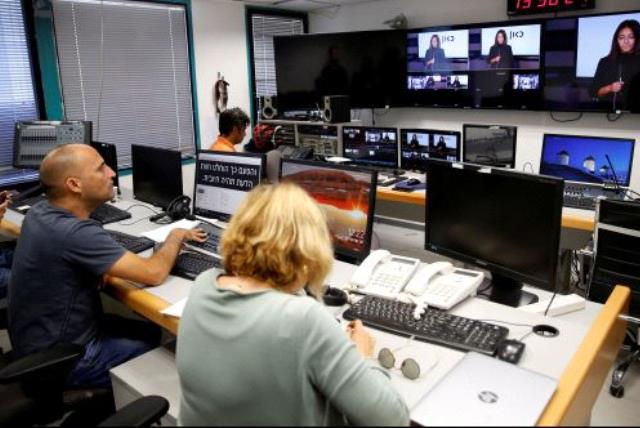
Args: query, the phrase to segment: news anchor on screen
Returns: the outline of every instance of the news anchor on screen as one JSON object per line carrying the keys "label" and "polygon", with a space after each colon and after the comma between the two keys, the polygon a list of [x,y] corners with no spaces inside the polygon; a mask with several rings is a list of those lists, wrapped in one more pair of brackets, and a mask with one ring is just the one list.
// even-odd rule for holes
{"label": "news anchor on screen", "polygon": [[448,69],[448,61],[445,55],[445,52],[441,45],[439,36],[434,34],[430,39],[429,47],[425,53],[425,60],[426,70],[430,71],[437,70],[444,70]]}
{"label": "news anchor on screen", "polygon": [[592,88],[594,97],[601,101],[611,102],[612,110],[624,109],[628,107],[630,82],[640,74],[640,44],[636,42],[640,34],[640,23],[635,20],[624,20],[617,28],[613,36],[611,49],[608,55],[600,59],[594,77]]}
{"label": "news anchor on screen", "polygon": [[491,69],[508,69],[512,68],[513,62],[513,54],[512,47],[507,42],[507,35],[505,30],[501,29],[497,31],[495,38],[494,45],[490,48],[488,61]]}

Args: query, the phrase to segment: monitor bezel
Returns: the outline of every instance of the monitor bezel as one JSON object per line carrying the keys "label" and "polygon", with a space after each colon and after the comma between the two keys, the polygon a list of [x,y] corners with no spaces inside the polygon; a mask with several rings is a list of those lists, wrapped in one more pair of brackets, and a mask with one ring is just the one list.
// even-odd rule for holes
{"label": "monitor bezel", "polygon": [[[540,155],[540,159],[538,171],[540,173],[542,169],[543,159],[547,142],[547,137],[585,138],[586,139],[616,141],[623,141],[632,143],[628,170],[629,172],[627,181],[623,184],[618,185],[622,187],[627,187],[630,185],[632,172],[634,153],[635,151],[636,139],[632,138],[613,137],[578,135],[565,134],[547,133],[543,133],[543,143]],[[605,183],[601,184],[576,180],[568,180],[563,178],[566,182],[586,184],[597,186],[604,186]]]}
{"label": "monitor bezel", "polygon": [[[398,167],[399,162],[398,160],[400,152],[400,145],[398,128],[390,127],[364,126],[343,126],[341,132],[342,156],[346,158],[351,159],[351,163],[356,166],[361,166],[378,168],[383,169],[394,169]],[[346,155],[345,132],[346,129],[360,129],[364,131],[374,129],[383,132],[387,132],[391,131],[395,132],[396,142],[395,165],[382,165],[366,162],[357,161]]]}
{"label": "monitor bezel", "polygon": [[[456,155],[456,160],[459,161],[461,160],[462,152],[462,135],[460,131],[446,130],[427,129],[417,128],[399,128],[399,142],[400,146],[399,155],[400,156],[399,167],[402,169],[411,169],[404,165],[403,156],[402,156],[404,147],[403,140],[404,135],[411,132],[416,133],[441,134],[442,135],[453,135],[457,136]],[[426,172],[426,164],[423,168],[419,168],[418,171],[422,172]]]}
{"label": "monitor bezel", "polygon": [[[173,197],[182,196],[184,191],[183,188],[182,165],[182,155],[180,151],[170,149],[151,146],[147,145],[131,144],[131,156],[132,178],[133,197],[137,200],[166,209],[171,201],[160,200],[152,198],[144,199],[139,198],[140,195],[136,193],[136,182],[139,182],[140,175],[136,181],[136,169],[134,163],[134,157],[133,152],[139,148],[143,150],[149,150],[156,151],[157,153],[161,152],[167,155],[171,154],[175,159],[171,159],[171,163],[177,161],[174,166],[179,165],[180,173],[178,177],[178,182],[179,194]],[[164,182],[166,182],[166,175]]]}
{"label": "monitor bezel", "polygon": [[[117,147],[115,144],[97,141],[91,141],[90,144],[101,156],[107,165],[114,171],[115,175],[113,180],[114,184],[117,188],[118,194],[121,194],[121,189],[119,183],[119,174],[117,154]],[[105,159],[103,155],[108,149],[108,155],[110,158],[109,160]],[[110,161],[114,161],[110,164]]]}
{"label": "monitor bezel", "polygon": [[[560,237],[562,226],[562,217],[564,186],[564,180],[557,177],[527,173],[471,164],[458,163],[435,159],[428,159],[427,163],[432,164],[436,167],[447,167],[451,169],[472,171],[478,174],[485,174],[489,173],[504,176],[518,176],[525,180],[555,184],[554,190],[556,206],[554,212],[553,224],[557,226],[550,232],[553,237],[551,243],[550,269],[546,278],[537,277],[513,270],[490,260],[482,260],[449,248],[445,248],[430,242],[430,235],[432,226],[428,219],[429,210],[433,203],[432,199],[428,198],[425,207],[425,250],[439,254],[476,266],[521,282],[525,285],[531,285],[553,291],[558,289],[557,274],[559,263]],[[427,173],[427,186],[434,180],[429,180],[429,171],[433,165],[429,165]]]}
{"label": "monitor bezel", "polygon": [[[461,158],[463,162],[492,167],[498,167],[515,169],[517,153],[517,134],[518,126],[493,124],[494,125],[474,124],[463,124],[462,141],[462,151]],[[467,152],[467,128],[481,128],[485,129],[498,128],[510,128],[514,130],[512,146],[513,155],[511,163],[499,164],[491,164],[474,161],[470,161],[466,158]]]}
{"label": "monitor bezel", "polygon": [[266,154],[259,153],[239,152],[229,152],[205,150],[198,150],[196,154],[195,163],[195,168],[193,192],[192,205],[192,210],[193,214],[200,217],[228,222],[231,218],[233,214],[229,214],[218,212],[213,216],[206,215],[196,212],[197,198],[198,174],[199,170],[198,166],[200,161],[200,154],[206,154],[228,156],[236,156],[250,158],[260,158],[261,160],[259,181],[258,186],[264,181],[266,166]]}
{"label": "monitor bezel", "polygon": [[334,245],[334,256],[336,259],[350,263],[354,263],[358,264],[368,256],[371,250],[371,246],[373,230],[377,184],[377,171],[369,169],[352,166],[330,164],[323,162],[299,160],[287,159],[281,158],[280,163],[279,179],[282,179],[283,167],[284,162],[307,166],[312,166],[320,168],[337,170],[367,174],[371,176],[371,181],[368,204],[367,223],[365,237],[365,242],[363,251],[357,252],[335,247]]}

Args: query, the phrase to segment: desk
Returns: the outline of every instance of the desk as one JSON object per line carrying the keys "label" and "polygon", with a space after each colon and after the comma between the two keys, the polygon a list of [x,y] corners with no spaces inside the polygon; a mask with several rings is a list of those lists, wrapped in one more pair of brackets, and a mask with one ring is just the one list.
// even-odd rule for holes
{"label": "desk", "polygon": [[[410,192],[404,192],[392,190],[393,189],[378,186],[376,195],[379,200],[389,202],[401,203],[423,207],[426,205],[426,200],[427,196],[425,190],[421,190]],[[595,213],[591,211],[572,208],[564,208],[562,218],[562,227],[572,229],[589,232],[594,231],[594,219]]]}
{"label": "desk", "polygon": [[[507,322],[530,325],[543,323],[553,325],[562,332],[557,338],[544,338],[530,334],[523,340],[528,346],[519,365],[558,379],[568,370],[569,363],[584,338],[601,305],[588,302],[586,309],[578,314],[570,314],[557,318],[549,318],[475,298],[471,298],[455,307],[451,313],[471,318]],[[192,283],[181,278],[171,277],[161,285],[147,288],[111,277],[109,292],[130,308],[172,332],[177,334],[178,320],[161,314],[161,310],[189,295]],[[415,341],[397,353],[399,358],[413,357],[426,372],[417,381],[409,381],[396,372],[392,372],[392,384],[401,394],[410,408],[450,370],[464,356],[462,352],[422,342]],[[162,376],[143,376],[138,372],[130,382],[137,382],[136,390],[145,394],[156,393],[167,397],[171,404],[170,414],[177,414],[180,394],[179,384],[171,353],[161,349],[165,366]],[[151,213],[144,207],[135,207],[131,209],[134,218],[121,224],[108,224],[107,228],[135,234],[158,227],[145,220],[135,224],[136,220]],[[336,262],[327,282],[335,287],[344,284],[356,267],[342,262]],[[399,348],[407,343],[407,339],[387,333],[370,329],[376,340],[376,351],[383,347]],[[144,355],[115,369],[113,373],[117,376],[129,369],[137,370],[148,358],[157,357],[155,353],[151,355]],[[511,338],[521,339],[531,328],[508,325]],[[7,216],[10,221],[20,224],[22,219],[19,214],[9,211]],[[115,204],[121,208],[127,208],[133,204],[122,201]],[[538,290],[530,290],[538,293],[545,297],[545,292]],[[582,318],[586,322],[574,322]],[[342,308],[334,309],[338,313]]]}

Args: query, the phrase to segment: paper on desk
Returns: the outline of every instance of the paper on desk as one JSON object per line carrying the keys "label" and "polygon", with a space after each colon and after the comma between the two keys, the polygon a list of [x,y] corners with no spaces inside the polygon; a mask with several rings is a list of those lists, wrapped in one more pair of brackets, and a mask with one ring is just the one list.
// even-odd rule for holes
{"label": "paper on desk", "polygon": [[164,242],[168,236],[171,231],[176,228],[193,229],[199,222],[196,220],[192,221],[184,219],[167,225],[142,233],[141,235],[157,242]]}
{"label": "paper on desk", "polygon": [[185,298],[181,300],[168,307],[161,311],[162,314],[178,318],[181,318],[185,305],[187,301],[187,298]]}

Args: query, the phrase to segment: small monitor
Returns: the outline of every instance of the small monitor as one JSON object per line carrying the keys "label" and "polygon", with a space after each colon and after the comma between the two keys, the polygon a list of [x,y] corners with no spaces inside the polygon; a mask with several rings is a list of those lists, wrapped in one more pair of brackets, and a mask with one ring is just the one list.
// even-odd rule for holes
{"label": "small monitor", "polygon": [[177,151],[153,147],[132,144],[131,149],[133,174],[132,172],[133,194],[135,199],[166,209],[172,200],[179,196],[183,195],[181,153]]}
{"label": "small monitor", "polygon": [[196,163],[196,172],[193,201],[194,205],[193,211],[195,215],[224,221],[228,221],[238,208],[244,199],[247,193],[260,183],[265,171],[265,154],[215,152],[209,151],[200,151],[197,156]]}
{"label": "small monitor", "polygon": [[344,127],[342,132],[344,157],[352,159],[353,163],[360,165],[375,166],[385,168],[396,168],[398,163],[398,146],[397,129],[393,128],[361,127]]}
{"label": "small monitor", "polygon": [[401,162],[400,167],[403,169],[426,171],[426,165],[425,160],[430,157],[452,161],[460,161],[460,132],[454,131],[429,130],[425,129],[401,129]]}
{"label": "small monitor", "polygon": [[515,306],[533,303],[538,298],[521,290],[523,283],[555,291],[561,227],[564,183],[561,178],[521,173],[497,168],[493,169],[469,164],[455,164],[445,161],[428,159],[425,249],[490,271],[492,278],[491,300]]}
{"label": "small monitor", "polygon": [[517,127],[508,126],[488,125],[473,125],[465,124],[463,127],[463,161],[467,162],[491,166],[513,168],[515,164]]}
{"label": "small monitor", "polygon": [[602,184],[607,183],[616,183],[621,186],[628,186],[630,182],[635,141],[634,139],[629,139],[602,137],[544,134],[543,145],[540,166],[540,173],[560,177],[568,181]]}
{"label": "small monitor", "polygon": [[121,194],[121,189],[119,183],[119,178],[117,158],[117,152],[116,147],[114,144],[92,141],[90,144],[100,155],[104,160],[107,165],[115,172],[115,176],[113,180],[114,184],[118,189],[118,194]]}
{"label": "small monitor", "polygon": [[333,240],[336,258],[349,262],[360,262],[368,255],[370,251],[377,180],[377,172],[354,167],[342,166],[336,166],[305,161],[282,160],[281,167],[281,181],[291,181],[296,183],[306,190],[316,201],[325,213]]}

